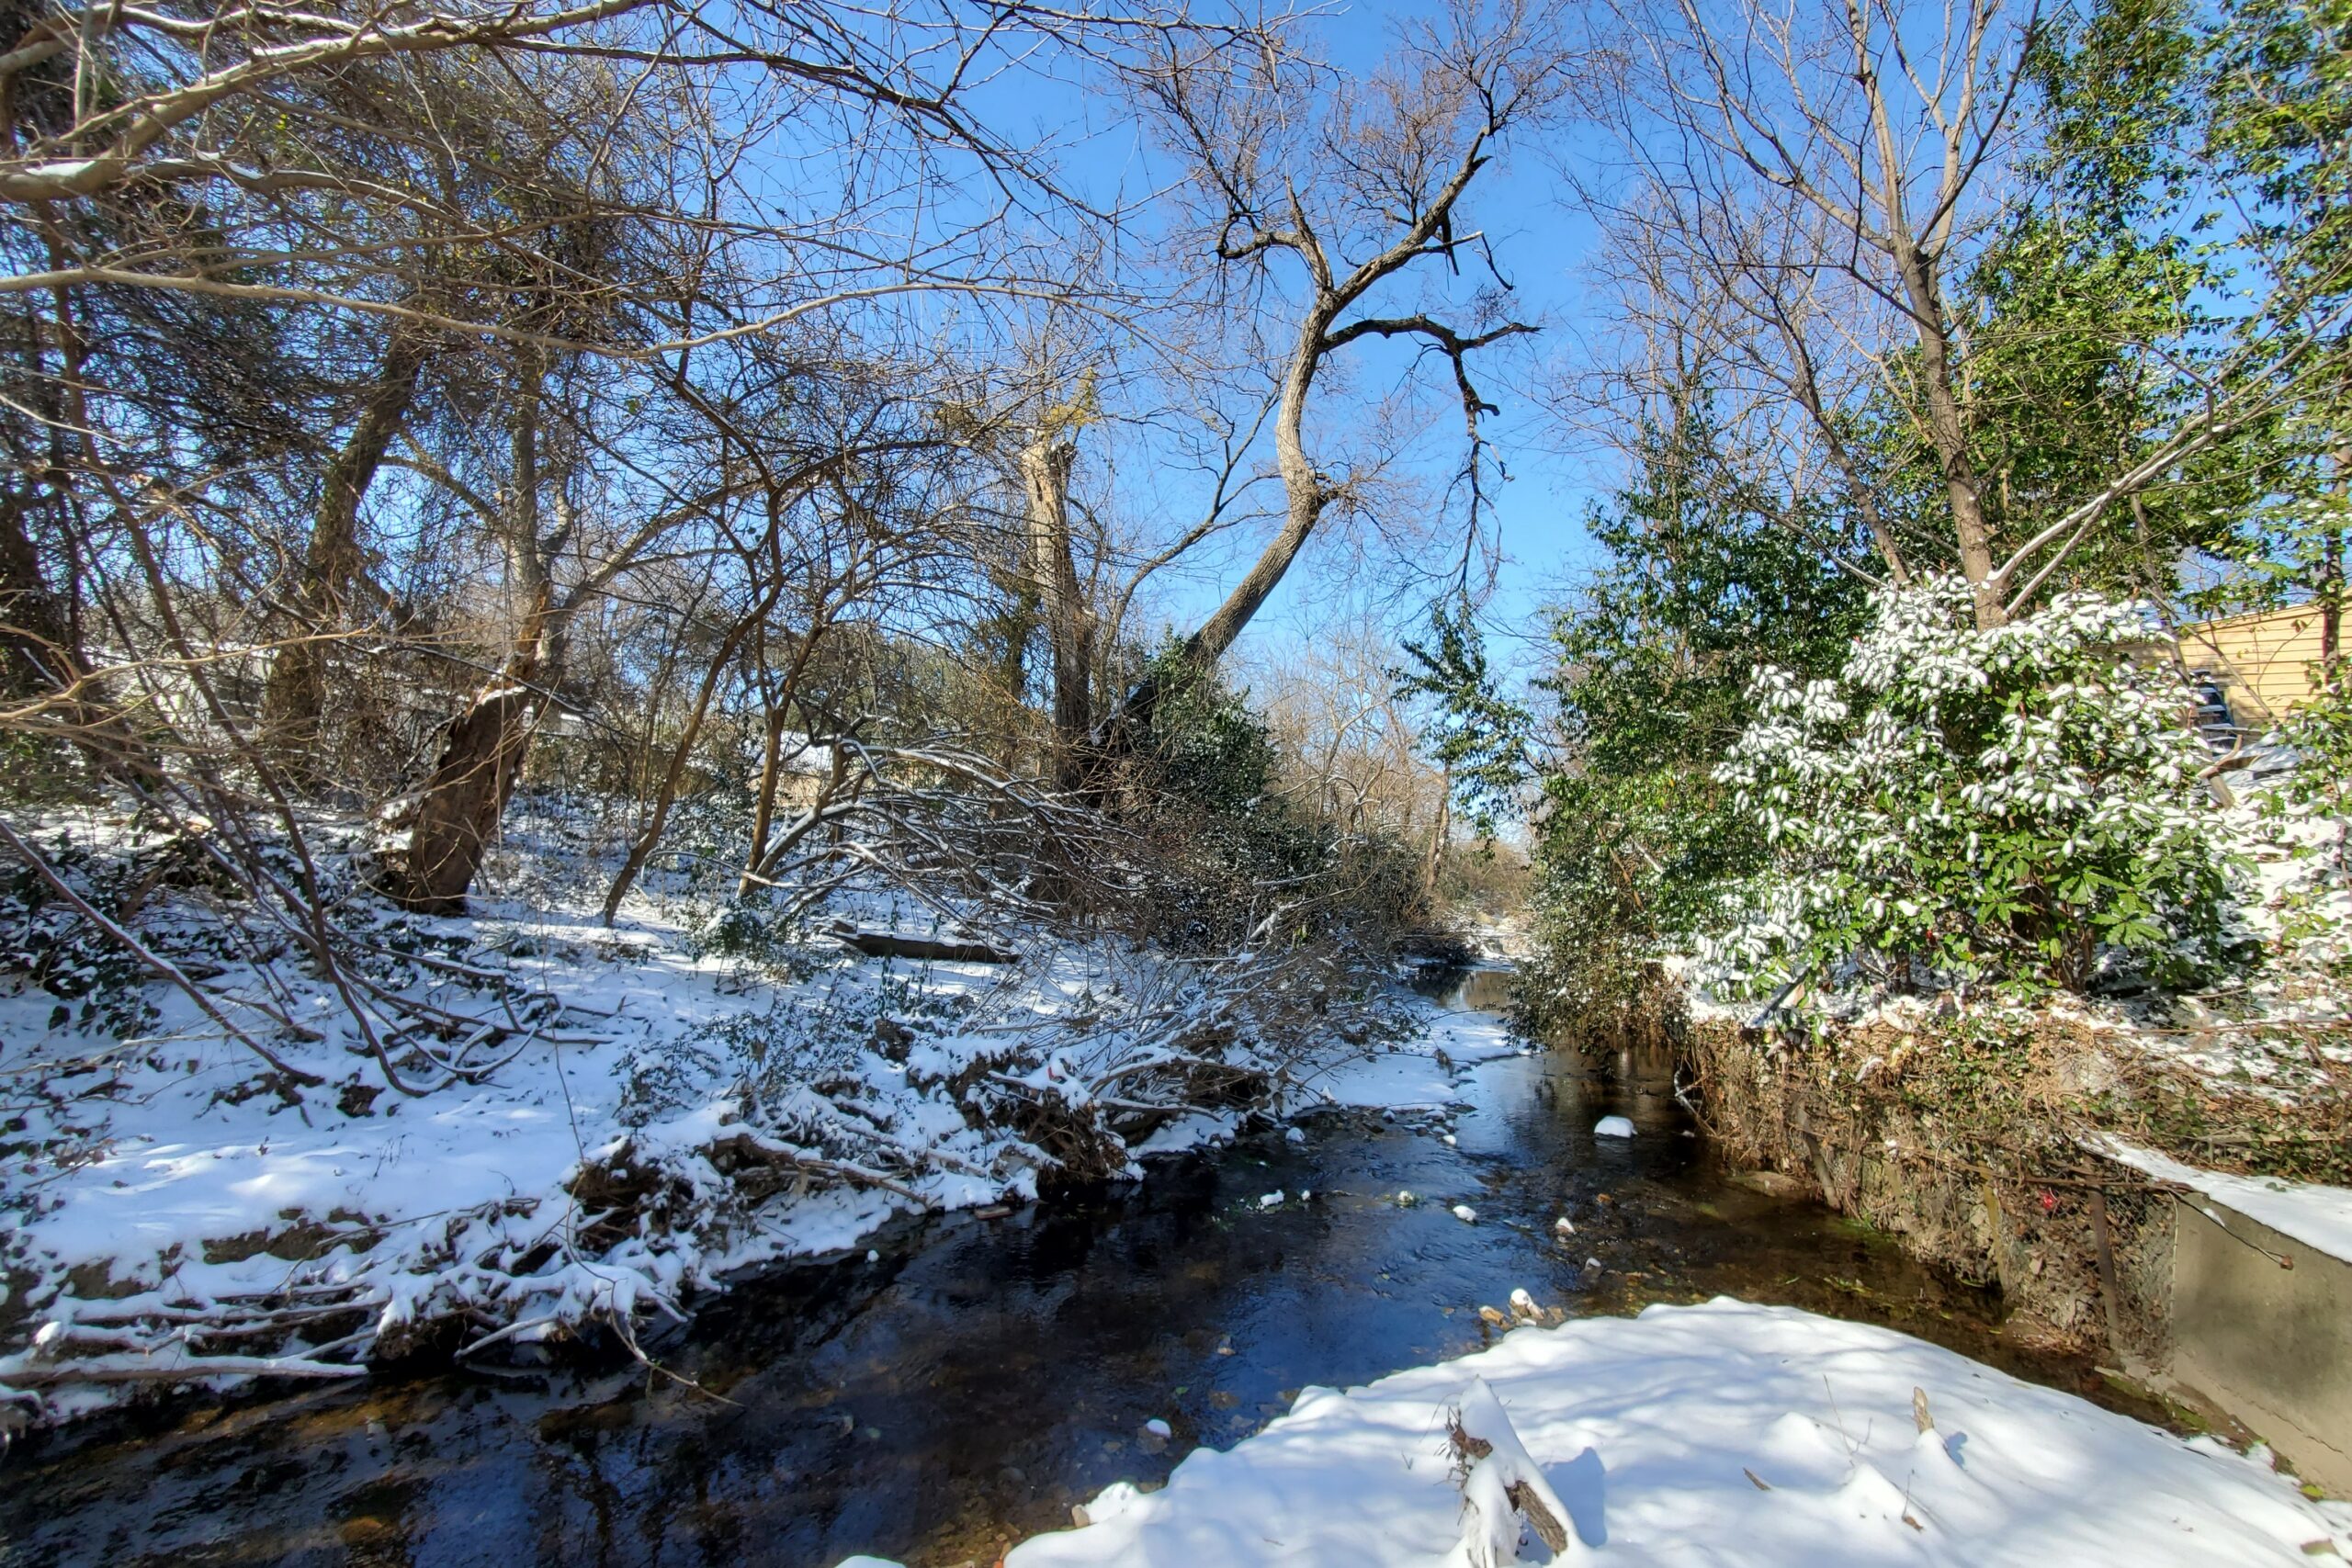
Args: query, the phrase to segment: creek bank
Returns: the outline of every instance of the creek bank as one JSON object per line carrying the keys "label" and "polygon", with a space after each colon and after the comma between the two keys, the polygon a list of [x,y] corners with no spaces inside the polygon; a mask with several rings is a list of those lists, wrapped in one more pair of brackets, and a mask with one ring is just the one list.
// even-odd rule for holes
{"label": "creek bank", "polygon": [[[0,1072],[13,1087],[0,1125],[0,1439],[180,1386],[216,1393],[235,1379],[350,1381],[394,1364],[614,1359],[677,1327],[748,1270],[848,1249],[893,1215],[1006,1206],[1140,1171],[1136,1158],[1292,1109],[1337,1059],[1426,1064],[1414,1007],[1364,955],[1324,941],[1264,953],[1181,954],[1099,931],[1018,926],[1019,963],[978,962],[956,921],[885,888],[844,887],[830,904],[858,939],[729,926],[702,901],[637,896],[609,928],[577,877],[463,916],[423,918],[368,904],[368,985],[443,1022],[397,1034],[380,1010],[351,1011],[292,943],[266,946],[233,923],[246,911],[182,901],[151,910],[149,936],[189,962],[209,953],[208,1007],[260,1005],[312,1021],[277,1042],[289,1078],[211,1026],[194,998],[126,981],[104,996],[155,1015],[122,1039],[95,1043],[48,991],[0,983]],[[560,863],[553,848],[535,845],[531,866]]]}
{"label": "creek bank", "polygon": [[[2095,1357],[2121,1374],[2213,1422],[2270,1441],[2305,1479],[2341,1495],[2352,1491],[2352,1268],[2339,1256],[2272,1230],[2184,1179],[2205,1174],[2115,1143],[2109,1129],[2150,1130],[2144,1108],[2178,1086],[2143,1094],[2116,1053],[2066,1024],[2008,1030],[1908,1019],[1785,1031],[1673,1010],[1650,1019],[1644,1043],[1614,1054],[1616,1070],[1673,1071],[1716,1145],[1735,1165],[1793,1186],[1892,1236],[1922,1262],[1999,1294],[2006,1337]],[[2313,1113],[2276,1108],[2267,1136],[2293,1149],[2311,1134]],[[2244,1125],[2257,1113],[2242,1098],[2231,1113]]]}
{"label": "creek bank", "polygon": [[[1575,1319],[1731,1295],[1897,1328],[1999,1369],[2148,1416],[2162,1413],[2106,1388],[2086,1362],[2001,1340],[1986,1294],[1941,1278],[1827,1210],[1727,1181],[1667,1085],[1599,1085],[1562,1053],[1529,1054],[1492,1019],[1455,1012],[1436,1021],[1426,1042],[1305,1085],[1321,1109],[1276,1129],[1152,1159],[1149,1179],[1082,1190],[984,1220],[977,1211],[904,1216],[826,1261],[786,1262],[738,1281],[654,1351],[666,1375],[555,1364],[484,1376],[416,1372],[277,1396],[181,1403],[29,1436],[7,1458],[0,1505],[8,1568],[158,1568],[188,1562],[411,1561],[457,1568],[641,1561],[654,1540],[670,1555],[763,1568],[828,1568],[860,1551],[917,1563],[991,1562],[1016,1540],[1069,1525],[1071,1508],[1117,1483],[1157,1485],[1196,1447],[1231,1448],[1292,1408],[1304,1386],[1353,1386],[1499,1342],[1477,1305],[1509,1303],[1515,1290]],[[1634,1122],[1633,1140],[1592,1136],[1611,1113]]]}

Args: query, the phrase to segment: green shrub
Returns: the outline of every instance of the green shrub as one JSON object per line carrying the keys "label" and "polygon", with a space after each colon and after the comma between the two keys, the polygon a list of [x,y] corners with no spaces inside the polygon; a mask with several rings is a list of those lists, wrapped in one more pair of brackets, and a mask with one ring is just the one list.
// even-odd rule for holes
{"label": "green shrub", "polygon": [[1702,944],[1702,958],[1716,982],[1748,991],[1806,975],[1909,986],[1988,983],[2081,991],[2132,973],[2165,985],[2185,983],[2243,953],[2225,931],[2232,854],[2199,774],[2208,754],[2187,723],[2187,690],[2170,666],[2132,658],[2152,637],[2145,609],[2090,593],[2064,594],[2044,610],[1993,630],[1974,626],[1965,585],[1945,578],[1911,590],[1883,592],[1839,678],[1802,682],[1780,669],[1759,669],[1750,688],[1757,713],[1716,773],[1766,831],[1770,860],[1730,902],[1726,931]]}

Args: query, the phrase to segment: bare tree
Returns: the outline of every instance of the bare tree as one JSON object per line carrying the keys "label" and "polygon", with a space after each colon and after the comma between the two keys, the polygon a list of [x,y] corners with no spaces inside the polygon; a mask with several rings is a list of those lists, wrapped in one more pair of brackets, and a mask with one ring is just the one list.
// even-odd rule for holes
{"label": "bare tree", "polygon": [[[1978,624],[1996,626],[2019,612],[2115,510],[2177,478],[2186,464],[2270,415],[2313,365],[2311,336],[2256,333],[2233,350],[2192,362],[2154,344],[2129,345],[2186,388],[2178,422],[2145,436],[2083,492],[2007,509],[1982,456],[1986,433],[2004,419],[2064,420],[2064,410],[1998,407],[1983,386],[1994,335],[1968,283],[1988,243],[2035,195],[2030,56],[2044,21],[2035,6],[1969,0],[1939,10],[1871,0],[1712,8],[1677,0],[1618,7],[1617,66],[1593,96],[1595,116],[1617,134],[1620,169],[1570,171],[1582,198],[1610,231],[1599,271],[1613,284],[1623,329],[1579,404],[1604,424],[1623,430],[1700,384],[1726,402],[1716,413],[1742,464],[1794,499],[1828,488],[1870,530],[1889,581],[1949,564],[1971,585]],[[1894,514],[1884,493],[1888,476],[1912,454],[1931,466],[1941,503],[1932,523]],[[1865,434],[1892,417],[1897,427],[1871,450]],[[1806,526],[1793,503],[1785,525]]]}
{"label": "bare tree", "polygon": [[[487,9],[460,3],[341,18],[223,6],[188,17],[145,12],[60,13],[0,54],[12,137],[0,151],[0,285],[20,351],[0,420],[26,482],[10,494],[0,557],[11,680],[97,700],[80,654],[80,592],[106,585],[104,561],[133,542],[130,516],[158,486],[224,587],[206,642],[264,654],[258,725],[239,674],[221,713],[300,785],[349,780],[321,730],[366,664],[394,681],[472,669],[416,803],[401,896],[446,909],[470,886],[540,715],[560,697],[570,628],[658,548],[711,542],[715,510],[763,491],[737,450],[731,492],[672,460],[701,425],[736,440],[719,391],[743,365],[786,358],[820,383],[890,355],[919,299],[1066,299],[1092,288],[1061,232],[1099,220],[1028,152],[995,139],[964,106],[976,85],[1049,45],[1109,53],[1181,35],[1216,53],[1255,34],[1147,12],[1110,17],[921,0],[877,14],[751,5],[722,17],[662,0]],[[447,591],[421,598],[376,579],[375,558],[404,552]],[[1054,596],[1065,642],[1080,625],[1062,573]],[[837,352],[850,321],[879,346]],[[718,112],[708,89],[730,73],[740,87]]]}
{"label": "bare tree", "polygon": [[1264,710],[1283,760],[1283,786],[1349,839],[1378,838],[1421,846],[1424,864],[1433,864],[1441,854],[1450,825],[1442,771],[1420,756],[1419,727],[1400,698],[1394,671],[1404,657],[1396,645],[1368,615],[1325,620],[1314,636],[1250,668],[1252,695]]}
{"label": "bare tree", "polygon": [[[1543,10],[1519,4],[1484,6],[1465,2],[1407,36],[1394,57],[1361,88],[1332,81],[1312,89],[1308,72],[1270,57],[1205,62],[1171,51],[1140,83],[1144,102],[1189,169],[1187,194],[1199,238],[1220,265],[1219,285],[1262,310],[1285,302],[1295,322],[1280,356],[1270,436],[1285,502],[1279,528],[1251,566],[1183,643],[1186,661],[1204,668],[1221,659],[1291,570],[1328,513],[1354,500],[1351,479],[1330,473],[1311,452],[1307,424],[1317,380],[1335,355],[1369,338],[1411,343],[1445,364],[1464,418],[1470,529],[1481,523],[1484,447],[1480,419],[1496,412],[1472,377],[1477,351],[1534,329],[1501,315],[1500,290],[1483,292],[1465,305],[1381,303],[1388,287],[1442,265],[1451,280],[1465,257],[1492,270],[1486,236],[1469,227],[1465,198],[1514,131],[1540,128],[1562,97],[1573,55]],[[1129,716],[1149,709],[1148,683],[1128,701]]]}

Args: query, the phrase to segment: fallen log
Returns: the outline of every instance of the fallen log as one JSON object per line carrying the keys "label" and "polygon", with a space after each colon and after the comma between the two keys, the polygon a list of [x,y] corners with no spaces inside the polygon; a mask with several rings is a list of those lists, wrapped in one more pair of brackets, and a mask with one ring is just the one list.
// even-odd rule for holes
{"label": "fallen log", "polygon": [[1010,964],[1019,962],[1020,954],[987,943],[901,936],[894,933],[837,929],[833,933],[843,944],[866,956],[907,959],[922,961]]}

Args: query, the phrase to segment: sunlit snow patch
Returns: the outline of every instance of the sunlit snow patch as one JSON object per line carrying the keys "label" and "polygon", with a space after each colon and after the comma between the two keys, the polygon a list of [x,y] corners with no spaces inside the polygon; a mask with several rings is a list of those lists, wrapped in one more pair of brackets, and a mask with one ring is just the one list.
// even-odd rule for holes
{"label": "sunlit snow patch", "polygon": [[1510,1332],[1492,1350],[1406,1371],[1351,1393],[1307,1389],[1288,1415],[1229,1451],[1196,1450],[1157,1494],[1125,1487],[1088,1506],[1091,1527],[1032,1539],[1007,1555],[1007,1568],[1345,1563],[1353,1568],[1429,1568],[1463,1562],[1464,1501],[1446,1441],[1447,1418],[1483,1380],[1574,1528],[1561,1562],[1703,1563],[1727,1568],[1906,1563],[2112,1565],[2120,1568],[2296,1562],[2352,1550],[2352,1506],[2305,1500],[2288,1479],[2206,1438],[2190,1442],[1887,1329],[1726,1300]]}

